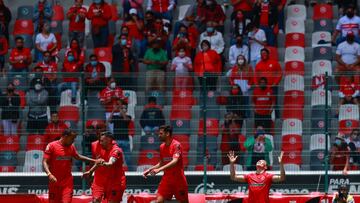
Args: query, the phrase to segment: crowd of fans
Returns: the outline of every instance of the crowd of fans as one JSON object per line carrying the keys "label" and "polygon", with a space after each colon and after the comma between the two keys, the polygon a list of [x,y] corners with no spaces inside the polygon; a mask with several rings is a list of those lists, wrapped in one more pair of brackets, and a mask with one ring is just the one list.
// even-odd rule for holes
{"label": "crowd of fans", "polygon": [[[283,76],[283,72],[279,62],[273,59],[268,47],[277,47],[277,34],[284,33],[284,7],[291,2],[284,0],[232,0],[227,4],[221,5],[215,0],[195,0],[186,12],[183,19],[175,20],[173,14],[177,6],[176,0],[149,0],[146,6],[143,0],[121,0],[121,11],[116,12],[117,4],[99,0],[95,0],[89,5],[83,5],[83,0],[74,0],[74,5],[62,14],[69,22],[67,43],[62,42],[61,34],[54,32],[53,22],[54,16],[58,16],[60,3],[53,4],[48,0],[39,0],[34,6],[33,18],[34,26],[34,48],[26,46],[26,38],[19,35],[14,38],[16,44],[10,51],[8,60],[4,60],[9,48],[9,25],[12,20],[12,12],[0,1],[0,69],[2,75],[7,76],[9,83],[1,98],[3,134],[8,135],[18,135],[21,124],[21,112],[28,105],[26,134],[46,135],[49,141],[59,138],[60,133],[69,126],[59,119],[58,110],[61,94],[66,90],[71,90],[71,104],[77,104],[77,93],[80,86],[84,85],[86,101],[89,92],[98,92],[100,101],[106,111],[106,120],[87,127],[86,143],[93,141],[98,128],[108,128],[114,135],[119,145],[125,153],[125,157],[129,170],[135,163],[131,158],[135,121],[127,112],[128,99],[123,95],[123,90],[137,90],[138,74],[144,73],[146,92],[158,91],[164,94],[167,89],[166,78],[174,71],[173,89],[182,91],[193,90],[197,79],[199,84],[206,83],[207,91],[216,91],[219,85],[219,76],[226,75],[228,97],[220,99],[219,105],[225,105],[227,113],[221,128],[222,138],[221,151],[225,154],[230,150],[249,153],[245,160],[239,159],[239,164],[245,165],[248,170],[254,169],[255,163],[261,159],[269,160],[269,152],[273,151],[270,139],[264,135],[273,135],[273,111],[279,119],[279,109],[277,100],[278,88]],[[360,53],[359,37],[360,19],[356,14],[357,10],[352,1],[327,2],[337,4],[344,16],[340,18],[333,35],[332,41],[336,47],[336,79],[340,87],[340,104],[358,104],[359,89]],[[341,170],[350,163],[354,166],[359,164],[359,149],[358,130],[356,129],[350,134],[337,137],[332,152],[332,164],[341,156],[348,157]],[[157,133],[159,127],[166,123],[160,101],[155,97],[150,97],[141,115],[139,124],[146,135]],[[111,74],[106,74],[107,66],[95,52],[87,56],[86,27],[86,20],[90,21],[90,30],[92,41],[92,47],[101,49],[110,48],[112,57],[110,64]],[[244,137],[241,132],[244,119],[253,117],[255,122],[253,136]],[[223,13],[229,6],[233,7],[230,19]],[[230,33],[225,33],[225,23],[229,19]],[[74,74],[84,72],[84,81]],[[120,29],[120,35],[115,37],[113,29]],[[48,119],[47,106],[50,106],[51,118]],[[227,48],[225,42],[229,37],[231,46]],[[145,64],[146,70],[140,70],[140,63]],[[115,23],[118,19],[122,19],[121,27]],[[318,2],[307,1],[310,7]],[[16,77],[19,73],[26,76],[20,79]],[[221,164],[227,164],[226,156]]]}

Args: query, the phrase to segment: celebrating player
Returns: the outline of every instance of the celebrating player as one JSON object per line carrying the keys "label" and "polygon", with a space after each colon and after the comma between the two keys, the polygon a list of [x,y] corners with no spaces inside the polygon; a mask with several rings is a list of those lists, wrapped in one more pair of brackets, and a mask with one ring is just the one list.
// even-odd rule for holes
{"label": "celebrating player", "polygon": [[256,164],[256,172],[251,174],[243,175],[236,175],[235,171],[235,167],[234,165],[238,156],[234,156],[234,151],[230,151],[228,156],[230,163],[230,174],[231,180],[239,182],[248,183],[249,190],[248,197],[248,202],[255,203],[269,203],[269,191],[272,183],[285,181],[285,172],[284,167],[282,161],[283,151],[278,158],[280,166],[280,175],[274,175],[266,172],[267,164],[265,160],[259,160]]}
{"label": "celebrating player", "polygon": [[104,161],[100,159],[96,160],[80,155],[77,151],[73,143],[77,135],[77,132],[67,129],[66,129],[61,136],[60,140],[54,141],[48,144],[45,150],[43,162],[43,166],[46,173],[49,179],[49,203],[71,203],[72,199],[73,189],[73,178],[71,173],[72,163],[72,157],[78,160],[91,162],[96,163],[100,163]]}
{"label": "celebrating player", "polygon": [[154,176],[161,171],[164,171],[164,174],[158,188],[157,198],[156,202],[161,203],[167,200],[171,200],[174,194],[177,201],[184,203],[188,203],[188,187],[183,167],[182,151],[181,146],[179,142],[173,139],[172,134],[172,128],[169,126],[161,126],[159,129],[159,139],[163,142],[160,146],[160,159],[159,163],[147,170],[143,173],[144,179],[149,175]]}
{"label": "celebrating player", "polygon": [[95,149],[95,154],[106,161],[100,164],[95,164],[89,171],[85,172],[83,176],[85,177],[89,176],[96,170],[93,184],[91,185],[93,196],[93,203],[100,203],[103,199],[110,203],[117,203],[122,201],[122,197],[124,192],[126,188],[126,179],[125,174],[122,167],[123,165],[123,153],[114,140],[113,134],[109,132],[103,132],[100,137],[101,150]]}

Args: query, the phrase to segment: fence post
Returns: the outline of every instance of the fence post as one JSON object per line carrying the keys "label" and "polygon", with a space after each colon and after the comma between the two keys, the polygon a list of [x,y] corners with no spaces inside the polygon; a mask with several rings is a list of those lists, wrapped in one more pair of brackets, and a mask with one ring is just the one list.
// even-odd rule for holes
{"label": "fence post", "polygon": [[329,165],[328,167],[329,162],[328,143],[329,142],[328,138],[329,134],[328,130],[329,120],[328,115],[329,111],[328,102],[328,88],[329,90],[328,83],[328,72],[326,72],[325,75],[325,129],[324,127],[325,133],[325,167],[324,192],[326,195],[328,192],[328,186],[329,188],[328,181],[328,171]]}
{"label": "fence post", "polygon": [[203,106],[202,110],[203,114],[203,158],[204,174],[203,178],[204,190],[204,194],[208,193],[207,192],[207,157],[206,153],[207,139],[207,134],[206,136],[207,128],[206,124],[207,122],[207,118],[206,114],[207,108],[206,102],[207,104],[207,97],[206,76],[204,76],[202,82],[202,90]]}
{"label": "fence post", "polygon": [[[84,73],[81,73],[80,81],[81,95],[80,101],[81,109],[81,115],[82,119],[81,120],[82,124],[81,133],[83,139],[82,140],[82,154],[85,154],[85,143],[84,139],[85,133],[85,127],[86,123],[85,114],[85,94],[85,84],[84,79],[85,81]],[[82,188],[83,194],[85,194],[86,186],[86,180],[84,179],[82,179]],[[85,172],[86,170],[86,163],[84,162],[82,162],[82,171]]]}

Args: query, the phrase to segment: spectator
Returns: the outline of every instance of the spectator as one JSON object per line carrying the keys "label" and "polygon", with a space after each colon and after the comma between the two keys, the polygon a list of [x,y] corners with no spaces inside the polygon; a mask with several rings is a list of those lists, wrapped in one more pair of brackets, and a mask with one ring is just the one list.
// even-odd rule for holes
{"label": "spectator", "polygon": [[[180,48],[185,50],[186,56],[194,58],[196,47],[197,46],[196,41],[197,39],[192,36],[193,34],[194,33],[189,33],[187,27],[184,25],[180,25],[179,33],[177,35],[175,39],[174,37],[173,46],[172,44],[173,51],[178,51]],[[175,53],[175,55],[178,55],[178,53]]]}
{"label": "spectator", "polygon": [[254,114],[255,128],[262,126],[266,132],[270,134],[271,125],[272,121],[271,118],[271,114],[274,109],[275,101],[275,97],[272,89],[268,86],[267,80],[265,77],[261,77],[263,78],[260,78],[258,86],[254,88],[253,94]]}
{"label": "spectator", "polygon": [[128,36],[134,39],[135,47],[139,49],[140,49],[139,53],[144,53],[146,49],[146,40],[145,40],[143,31],[144,29],[144,21],[138,17],[138,14],[136,9],[130,9],[130,11],[128,17],[126,17],[125,21],[123,24],[124,27],[125,25],[128,29]]}
{"label": "spectator", "polygon": [[205,0],[196,0],[188,9],[185,14],[185,17],[179,21],[175,23],[174,34],[175,35],[177,35],[179,30],[179,26],[182,25],[184,25],[188,27],[196,27],[196,30],[205,30],[205,24],[201,23],[205,20],[205,9],[206,3],[205,5]]}
{"label": "spectator", "polygon": [[347,142],[351,152],[350,153],[350,164],[352,161],[353,169],[355,170],[359,170],[360,164],[360,138],[359,129],[353,129],[352,132],[351,132],[348,140],[344,140]]}
{"label": "spectator", "polygon": [[140,19],[144,19],[143,6],[144,0],[123,0],[123,6],[124,18],[126,14],[128,14],[131,9],[135,9],[137,12]]}
{"label": "spectator", "polygon": [[150,31],[151,30],[153,29],[155,22],[155,16],[153,12],[151,11],[146,11],[144,21],[144,32],[147,36]]}
{"label": "spectator", "polygon": [[10,52],[9,62],[11,65],[10,73],[24,73],[28,72],[28,69],[32,62],[31,52],[29,48],[24,48],[24,39],[20,36],[19,36],[15,38],[15,45],[16,47],[12,49],[11,54]]}
{"label": "spectator", "polygon": [[87,8],[83,6],[83,0],[75,0],[74,4],[69,10],[67,13],[67,17],[69,21],[69,35],[68,37],[70,40],[75,39],[79,42],[80,46],[80,47],[84,47],[85,31],[85,23],[87,12]]}
{"label": "spectator", "polygon": [[57,46],[57,41],[55,35],[52,33],[50,33],[50,27],[48,23],[44,23],[42,27],[41,32],[36,35],[35,41],[36,49],[35,48],[36,53],[35,60],[38,62],[44,60],[42,59],[43,53],[46,51],[50,51],[48,52],[52,53],[57,50],[56,44]]}
{"label": "spectator", "polygon": [[339,137],[339,136],[335,138],[335,142],[331,149],[330,158],[330,162],[332,166],[332,170],[337,171],[342,171],[344,175],[346,175],[349,168],[349,152],[350,150],[348,146],[343,137]]}
{"label": "spectator", "polygon": [[267,43],[270,46],[275,46],[276,41],[275,36],[274,30],[277,25],[278,25],[279,13],[278,6],[283,6],[280,1],[275,0],[265,1],[261,0],[257,0],[255,4],[253,9],[254,11],[254,20],[253,22],[258,25],[260,25],[260,28],[266,33]]}
{"label": "spectator", "polygon": [[247,31],[246,29],[248,24],[252,21],[244,16],[244,12],[241,10],[240,10],[235,13],[237,14],[233,16],[232,21],[232,30],[233,36],[237,37],[238,36],[244,37],[244,36]]}
{"label": "spectator", "polygon": [[142,128],[146,134],[154,133],[158,133],[157,132],[160,126],[165,125],[165,118],[162,111],[161,107],[157,105],[156,101],[156,97],[149,97],[148,100],[148,104],[145,106],[140,119],[140,124]]}
{"label": "spectator", "polygon": [[243,38],[241,35],[237,35],[236,38],[236,44],[235,44],[230,47],[229,54],[229,62],[231,66],[233,66],[237,65],[237,59],[239,55],[240,55],[244,56],[246,61],[249,61],[249,50],[248,46],[243,43]]}
{"label": "spectator", "polygon": [[112,47],[112,55],[115,56],[112,61],[112,74],[114,77],[117,83],[122,87],[126,89],[136,89],[136,74],[135,76],[136,70],[135,64],[135,59],[131,50],[131,47],[128,46],[128,42],[126,36],[122,34],[119,39],[117,43]]}
{"label": "spectator", "polygon": [[245,118],[249,117],[250,115],[250,104],[249,91],[251,87],[254,83],[254,74],[253,70],[249,64],[248,66],[245,56],[241,55],[238,55],[236,65],[231,69],[227,72],[227,77],[229,78],[229,82],[231,86],[235,85],[239,86],[243,96],[244,100],[244,104],[245,114],[244,113]]}
{"label": "spectator", "polygon": [[78,76],[70,75],[70,73],[80,73],[83,69],[78,65],[78,61],[75,61],[75,59],[74,55],[72,51],[67,52],[67,59],[64,63],[62,72],[66,74],[63,77],[63,83],[58,84],[58,92],[61,97],[62,90],[63,91],[66,89],[71,89],[71,101],[74,105],[76,102],[77,91],[79,84],[79,80]]}
{"label": "spectator", "polygon": [[336,54],[335,58],[338,64],[338,65],[335,70],[337,83],[340,84],[340,79],[339,75],[343,75],[345,73],[352,75],[354,75],[356,80],[358,80],[360,68],[359,66],[360,60],[360,44],[354,41],[355,40],[355,36],[353,32],[349,32],[346,37],[346,41],[343,42],[339,44],[336,50]]}
{"label": "spectator", "polygon": [[131,153],[133,144],[132,141],[132,137],[129,133],[129,126],[132,121],[130,116],[127,113],[127,109],[126,102],[123,100],[117,100],[117,102],[114,106],[114,108],[109,117],[108,122],[113,124],[114,128],[114,136],[117,143],[119,147],[123,150],[125,158],[126,164],[127,165],[129,170],[133,170],[134,169],[132,159],[132,155]]}
{"label": "spectator", "polygon": [[225,165],[229,164],[229,160],[227,157],[228,152],[230,151],[234,151],[239,152],[238,156],[241,158],[237,159],[237,164],[239,164],[243,165],[243,158],[245,154],[246,148],[245,150],[244,144],[245,140],[243,139],[246,137],[241,134],[242,124],[241,120],[235,115],[232,113],[227,113],[225,116],[225,120],[223,125],[222,128],[222,133],[221,144],[220,148],[222,152],[222,164]]}
{"label": "spectator", "polygon": [[234,19],[234,16],[238,14],[237,13],[238,11],[242,11],[245,18],[250,20],[250,19],[254,18],[253,17],[252,13],[253,5],[255,2],[255,0],[231,0],[231,3],[233,7],[232,19]]}
{"label": "spectator", "polygon": [[144,58],[143,63],[147,65],[146,78],[146,91],[156,90],[165,91],[165,76],[166,66],[168,62],[168,58],[166,52],[161,47],[160,49],[161,42],[160,40],[156,40],[156,41],[152,43],[152,48],[148,49],[145,54]]}
{"label": "spectator", "polygon": [[147,43],[150,45],[156,41],[160,41],[160,47],[167,50],[168,53],[167,54],[168,58],[171,58],[171,45],[169,39],[169,32],[165,30],[167,28],[163,22],[161,18],[156,18],[152,28],[147,32]]}
{"label": "spectator", "polygon": [[157,17],[169,20],[170,21],[172,21],[172,13],[176,5],[175,2],[175,0],[149,0],[147,4],[147,8],[148,12],[150,9],[154,14]]}
{"label": "spectator", "polygon": [[246,157],[246,169],[249,170],[256,170],[256,165],[257,161],[261,160],[265,160],[268,163],[270,163],[269,154],[273,149],[272,146],[270,139],[265,136],[266,132],[260,126],[253,137],[248,137],[246,140],[244,145],[247,150],[248,153]]}
{"label": "spectator", "polygon": [[206,86],[207,86],[209,90],[216,90],[216,88],[218,77],[221,72],[222,68],[221,59],[220,55],[215,51],[211,49],[211,45],[209,41],[205,40],[203,40],[200,45],[201,49],[201,51],[197,53],[197,54],[194,61],[194,70],[195,74],[198,78],[200,84],[203,84],[203,77],[206,76]]}
{"label": "spectator", "polygon": [[99,91],[103,89],[106,83],[105,78],[105,66],[100,62],[98,60],[97,56],[94,54],[93,54],[88,58],[90,59],[90,63],[86,65],[85,70],[85,95],[87,95],[87,92],[90,90],[99,90]]}
{"label": "spectator", "polygon": [[211,46],[211,49],[215,50],[220,56],[223,53],[225,45],[224,39],[222,33],[215,30],[215,24],[213,21],[209,21],[208,23],[207,21],[207,26],[206,31],[201,34],[200,37],[200,41],[206,40],[210,42]]}
{"label": "spectator", "polygon": [[12,19],[12,15],[10,9],[5,5],[3,0],[0,0],[0,33],[6,37],[7,41],[8,44],[9,42],[9,25]]}
{"label": "spectator", "polygon": [[111,8],[108,3],[105,2],[105,0],[93,0],[93,3],[91,4],[87,14],[87,18],[91,21],[91,25],[92,37],[94,45],[95,48],[102,47],[106,47],[108,44],[109,29],[108,24],[112,16]]}
{"label": "spectator", "polygon": [[15,86],[13,83],[9,83],[7,87],[6,93],[1,95],[0,99],[1,109],[1,113],[2,125],[4,133],[4,135],[18,135],[18,134],[17,130],[19,121],[20,113],[20,97],[19,95],[15,93]]}
{"label": "spectator", "polygon": [[120,113],[117,109],[114,113],[113,110],[114,110],[114,106],[118,104],[118,100],[125,100],[125,98],[123,94],[123,90],[119,87],[117,85],[114,78],[110,78],[108,82],[108,86],[103,89],[100,93],[100,100],[101,104],[105,106],[106,114],[105,112],[106,119],[109,124],[108,125],[109,131],[113,133],[114,131],[114,126],[113,124],[108,122],[109,118],[113,111],[113,116],[120,115]]}
{"label": "spectator", "polygon": [[357,98],[359,95],[359,88],[357,84],[353,81],[353,77],[350,75],[344,75],[340,81],[340,89],[339,94],[340,100],[339,105],[348,104],[359,104]]}
{"label": "spectator", "polygon": [[[347,8],[351,6],[355,8],[357,8],[357,1],[355,0],[331,0],[327,0],[328,3],[332,4],[333,2],[334,1],[335,4],[337,4],[339,11],[339,15],[342,16],[346,14],[346,13],[343,12],[347,9],[345,8]],[[339,17],[337,16],[336,16],[334,17]]]}
{"label": "spectator", "polygon": [[[355,14],[355,9],[353,5],[350,5],[346,10],[346,14],[342,17],[339,20],[336,26],[336,28],[333,34],[332,39],[333,44],[339,45],[343,41],[347,40],[347,34],[351,31],[354,35],[354,40],[359,43],[360,43],[359,33],[360,25],[360,17],[356,15]],[[337,37],[340,32],[341,34],[339,38],[337,38]]]}
{"label": "spectator", "polygon": [[53,112],[51,115],[51,120],[49,124],[47,126],[45,130],[45,134],[47,138],[47,142],[49,143],[56,140],[59,140],[61,136],[66,129],[68,129],[68,127],[64,122],[59,120],[59,116],[57,112]]}
{"label": "spectator", "polygon": [[230,95],[227,98],[227,104],[226,108],[228,113],[230,113],[230,112],[242,119],[246,117],[245,114],[245,110],[246,110],[248,106],[245,106],[245,99],[242,92],[240,87],[237,85],[233,85],[230,91]]}
{"label": "spectator", "polygon": [[[5,67],[4,69],[5,63],[5,56],[8,52],[9,47],[8,42],[8,40],[4,37],[5,36],[0,34],[0,75],[1,73],[4,77],[5,75]],[[1,0],[0,1],[1,3]]]}
{"label": "spectator", "polygon": [[217,0],[206,0],[206,5],[204,9],[204,16],[205,18],[203,22],[202,23],[214,22],[213,23],[213,27],[220,31],[220,32],[224,32],[224,24],[226,17],[222,8],[216,1]]}
{"label": "spectator", "polygon": [[250,23],[248,26],[249,30],[248,36],[250,48],[250,63],[252,67],[255,67],[258,62],[259,62],[261,58],[261,54],[260,53],[261,51],[267,43],[265,42],[267,41],[265,31],[257,27],[254,23]]}
{"label": "spectator", "polygon": [[45,90],[42,82],[41,79],[37,79],[34,83],[35,85],[30,87],[32,88],[27,92],[26,97],[27,104],[29,107],[28,116],[27,131],[32,134],[43,134],[46,127],[47,127],[48,123],[47,109],[48,101],[48,92]]}
{"label": "spectator", "polygon": [[189,88],[192,89],[190,86],[192,82],[192,79],[189,72],[193,70],[191,58],[187,56],[186,55],[185,49],[181,48],[180,48],[177,56],[172,60],[171,69],[173,71],[175,71],[175,73],[174,88],[178,90],[185,90]]}
{"label": "spectator", "polygon": [[[80,47],[80,44],[78,40],[76,39],[72,39],[70,43],[70,45],[68,49],[66,50],[65,55],[66,56],[67,56],[68,52],[72,51],[74,58],[74,60],[77,61],[79,67],[83,67],[85,62],[85,52],[84,48]],[[65,62],[67,59],[65,56]]]}
{"label": "spectator", "polygon": [[87,123],[86,128],[86,132],[84,137],[84,141],[85,148],[84,150],[85,154],[90,155],[91,155],[92,149],[91,151],[92,143],[94,142],[98,140],[99,140],[100,137],[102,132],[106,131],[106,126],[104,122],[105,121],[99,120],[97,121],[92,121],[91,123]]}
{"label": "spectator", "polygon": [[354,197],[353,196],[349,194],[349,190],[348,186],[344,184],[345,185],[340,185],[338,186],[338,190],[334,192],[334,194],[331,202],[334,203],[355,203]]}
{"label": "spectator", "polygon": [[125,37],[126,41],[126,46],[131,49],[137,49],[136,48],[136,47],[134,48],[133,45],[133,40],[131,36],[129,34],[129,28],[126,26],[122,26],[121,29],[120,37],[123,36]]}
{"label": "spectator", "polygon": [[41,30],[43,27],[43,26],[45,23],[50,24],[53,13],[52,7],[51,3],[47,0],[39,0],[38,3],[35,4],[34,9],[34,14],[33,19],[36,33],[41,32]]}

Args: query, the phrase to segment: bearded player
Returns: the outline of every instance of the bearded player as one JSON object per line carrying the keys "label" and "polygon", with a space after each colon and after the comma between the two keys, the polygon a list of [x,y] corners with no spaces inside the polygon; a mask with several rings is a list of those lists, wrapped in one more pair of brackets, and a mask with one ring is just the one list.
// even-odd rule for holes
{"label": "bearded player", "polygon": [[43,164],[44,169],[49,179],[49,203],[72,203],[73,187],[73,178],[71,173],[72,165],[72,159],[74,158],[78,160],[91,162],[97,164],[104,162],[100,159],[96,160],[80,155],[77,151],[73,143],[77,135],[77,132],[67,129],[63,133],[60,139],[52,142],[48,144],[46,148],[44,153]]}
{"label": "bearded player", "polygon": [[125,174],[123,168],[123,153],[114,140],[113,134],[109,132],[102,132],[98,143],[101,145],[101,149],[98,148],[93,151],[98,156],[104,160],[104,162],[99,164],[94,165],[91,169],[83,174],[84,177],[89,177],[95,170],[95,174],[94,181],[91,187],[93,195],[93,203],[99,203],[105,200],[109,203],[118,203],[122,201],[122,197],[124,192],[126,188],[126,179]]}
{"label": "bearded player", "polygon": [[162,203],[167,200],[171,200],[174,195],[178,202],[184,203],[188,203],[188,185],[184,174],[181,144],[177,141],[173,139],[172,134],[172,128],[169,126],[161,126],[159,129],[159,139],[163,142],[160,146],[160,159],[159,163],[147,170],[143,173],[144,179],[149,175],[155,176],[158,172],[164,171],[164,174],[159,185],[158,190],[156,202],[158,203]]}
{"label": "bearded player", "polygon": [[234,156],[234,151],[230,151],[228,156],[230,163],[230,174],[231,180],[244,183],[248,183],[249,192],[248,195],[248,202],[255,203],[269,203],[269,191],[272,183],[282,182],[285,181],[285,172],[284,167],[282,161],[283,151],[278,158],[280,166],[280,175],[274,175],[266,172],[267,168],[267,164],[265,160],[259,160],[256,164],[256,172],[245,175],[236,175],[235,168],[235,163],[238,156]]}

